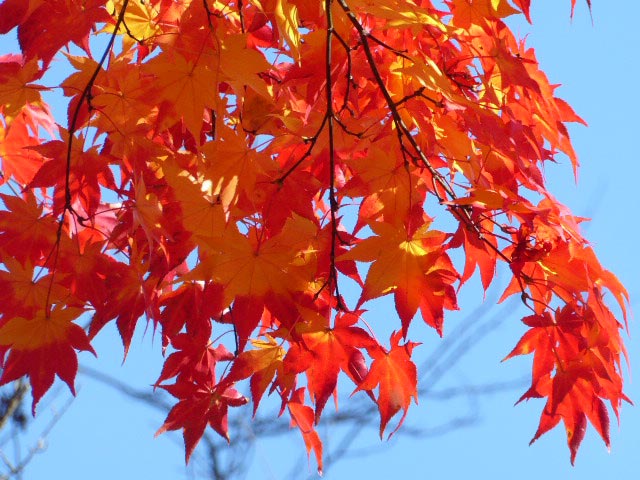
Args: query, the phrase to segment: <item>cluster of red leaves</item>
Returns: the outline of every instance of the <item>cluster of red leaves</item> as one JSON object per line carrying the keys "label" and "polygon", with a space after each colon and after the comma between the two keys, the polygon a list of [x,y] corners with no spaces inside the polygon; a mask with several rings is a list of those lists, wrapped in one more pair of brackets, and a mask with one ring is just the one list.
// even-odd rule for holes
{"label": "cluster of red leaves", "polygon": [[[406,340],[416,313],[442,335],[444,311],[457,308],[456,291],[479,269],[485,290],[492,282],[498,261],[508,264],[513,275],[504,297],[518,293],[533,313],[522,320],[530,328],[509,356],[533,353],[532,385],[522,398],[547,398],[535,439],[563,420],[573,461],[588,419],[608,444],[608,415],[603,399],[618,412],[622,394],[620,325],[602,299],[609,290],[623,311],[628,301],[624,288],[599,262],[579,232],[575,218],[546,190],[542,167],[561,152],[578,168],[565,123],[581,122],[540,71],[533,50],[516,40],[502,19],[519,11],[506,0],[448,0],[437,8],[428,0],[322,0],[229,0],[4,0],[0,5],[0,35],[16,30],[22,54],[0,56],[0,151],[4,210],[0,211],[0,355],[3,383],[29,375],[34,407],[57,375],[73,389],[78,350],[93,350],[88,341],[114,320],[126,351],[139,320],[146,317],[159,331],[168,355],[156,384],[178,399],[159,432],[183,429],[187,460],[208,425],[228,439],[227,409],[248,403],[235,387],[247,379],[255,411],[265,393],[276,395],[322,467],[322,444],[315,428],[342,372],[379,406],[381,437],[392,417],[417,400],[417,373],[411,355],[416,343]],[[54,57],[71,43],[77,47],[63,53],[75,71],[59,85],[69,100],[67,125],[58,125],[41,96],[43,79]],[[400,324],[385,348],[364,325],[362,308],[369,300],[393,293]],[[449,232],[434,230],[424,204],[431,195],[451,214],[458,227]],[[361,288],[359,299],[350,309],[340,292],[340,280],[348,278]],[[447,252],[462,248],[467,262],[459,272]],[[353,228],[342,221],[345,206],[359,208]],[[87,334],[76,322],[84,312],[92,315]],[[225,334],[236,338],[233,354],[220,340]],[[512,0],[529,19],[529,0]],[[370,262],[364,281],[358,271]]]}

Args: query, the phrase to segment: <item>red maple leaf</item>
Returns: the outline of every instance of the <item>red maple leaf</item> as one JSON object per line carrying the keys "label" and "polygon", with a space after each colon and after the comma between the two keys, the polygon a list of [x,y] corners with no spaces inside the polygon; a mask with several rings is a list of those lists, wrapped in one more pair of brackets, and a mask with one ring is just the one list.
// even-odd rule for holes
{"label": "red maple leaf", "polygon": [[216,362],[234,360],[234,355],[229,352],[223,344],[213,348],[210,338],[211,334],[211,322],[199,322],[197,330],[189,329],[184,333],[177,334],[172,339],[171,344],[177,351],[173,353],[166,359],[161,374],[154,385],[159,386],[162,382],[175,376],[181,378],[185,377],[196,382],[202,382],[209,378],[215,370]]}
{"label": "red maple leaf", "polygon": [[30,192],[23,198],[4,194],[0,195],[7,209],[0,211],[0,248],[24,264],[30,258],[38,261],[49,256],[52,251],[56,241],[57,226],[53,217],[49,215],[43,215],[43,208],[38,204],[34,195]]}
{"label": "red maple leaf", "polygon": [[20,23],[18,30],[18,38],[22,51],[28,59],[36,57],[48,64],[61,47],[71,42],[73,42],[89,53],[89,34],[96,23],[111,23],[112,18],[104,7],[106,0],[87,0],[82,2],[62,0],[48,0],[37,7],[24,19]]}
{"label": "red maple leaf", "polygon": [[200,383],[187,380],[178,380],[175,384],[160,386],[180,401],[171,409],[160,429],[156,432],[156,436],[168,431],[182,429],[185,446],[185,460],[188,462],[207,425],[211,426],[216,432],[229,442],[228,425],[228,407],[242,406],[249,400],[230,386],[213,386],[210,382]]}
{"label": "red maple leaf", "polygon": [[291,348],[284,361],[286,367],[296,372],[305,371],[307,376],[309,393],[315,404],[315,422],[318,423],[326,402],[336,389],[339,374],[341,370],[351,377],[355,384],[359,386],[368,373],[362,354],[359,349],[364,348],[376,350],[378,346],[377,342],[363,329],[354,325],[359,319],[357,312],[336,315],[334,328],[323,327],[323,319],[321,315],[314,315],[308,312],[311,321],[301,328],[302,340],[298,345]]}
{"label": "red maple leaf", "polygon": [[[608,360],[612,353],[594,334],[602,329],[597,324],[598,318],[593,310],[587,306],[566,305],[551,315],[548,311],[543,314],[524,317],[523,322],[530,327],[505,360],[514,356],[534,353],[531,387],[522,396],[519,401],[548,397],[540,419],[540,423],[531,443],[563,420],[573,463],[585,432],[588,419],[609,447],[609,415],[602,399],[609,400],[616,416],[621,400],[630,401],[622,392],[622,385],[615,367],[615,360]],[[599,385],[596,390],[591,385]]]}

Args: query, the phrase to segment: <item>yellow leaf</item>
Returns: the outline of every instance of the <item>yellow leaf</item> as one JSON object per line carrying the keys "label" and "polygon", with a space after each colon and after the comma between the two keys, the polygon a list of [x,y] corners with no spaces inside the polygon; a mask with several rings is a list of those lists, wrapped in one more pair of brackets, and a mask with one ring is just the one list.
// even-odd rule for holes
{"label": "yellow leaf", "polygon": [[237,34],[227,36],[220,40],[221,49],[220,54],[220,68],[226,81],[233,86],[234,90],[237,95],[242,96],[243,88],[246,85],[265,97],[271,97],[266,84],[257,74],[270,70],[271,66],[260,52],[246,47],[246,34]]}
{"label": "yellow leaf", "polygon": [[[154,2],[129,1],[124,17],[124,25],[126,29],[127,35],[123,35],[123,41],[130,44],[136,42],[141,42],[154,37],[162,32],[157,23],[158,15],[157,9],[154,5]],[[109,0],[106,7],[109,12],[115,12],[116,18],[122,8],[123,0]],[[104,31],[111,33],[113,30],[113,25],[106,25]]]}
{"label": "yellow leaf", "polygon": [[0,63],[0,105],[3,117],[9,121],[18,114],[23,107],[28,104],[37,104],[41,102],[40,90],[44,90],[47,88],[29,83],[37,76],[39,69],[37,58],[34,58],[24,65],[19,62],[4,62]]}
{"label": "yellow leaf", "polygon": [[300,59],[299,47],[300,45],[300,33],[298,28],[299,20],[296,5],[289,4],[286,0],[276,0],[275,15],[279,31],[282,36],[289,46],[292,58],[298,63]]}

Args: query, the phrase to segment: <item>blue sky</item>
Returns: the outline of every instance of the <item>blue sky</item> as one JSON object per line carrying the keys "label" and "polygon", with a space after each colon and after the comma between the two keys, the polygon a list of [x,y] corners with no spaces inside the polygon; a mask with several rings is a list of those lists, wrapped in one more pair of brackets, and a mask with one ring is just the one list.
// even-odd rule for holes
{"label": "blue sky", "polygon": [[[531,358],[519,358],[500,363],[525,330],[519,320],[524,313],[516,302],[494,311],[492,300],[507,278],[503,275],[482,306],[483,294],[477,283],[468,285],[461,294],[461,309],[446,318],[445,339],[458,328],[487,329],[482,319],[501,321],[499,327],[461,350],[463,357],[446,370],[445,376],[432,386],[432,395],[421,395],[418,407],[413,405],[405,422],[405,429],[424,427],[432,429],[459,418],[469,423],[448,433],[420,438],[401,432],[389,441],[379,442],[376,421],[360,433],[351,448],[373,454],[346,458],[327,469],[324,479],[401,477],[410,478],[471,478],[480,477],[532,479],[546,478],[640,478],[640,460],[637,449],[640,432],[640,410],[624,404],[619,427],[612,418],[612,446],[610,454],[593,429],[589,427],[574,468],[570,466],[564,431],[559,427],[529,447],[543,402],[530,401],[513,407],[525,387],[493,395],[442,398],[449,388],[521,379],[529,373]],[[635,205],[640,168],[637,144],[640,137],[636,116],[640,103],[635,90],[639,75],[637,41],[640,1],[593,1],[593,25],[586,7],[579,0],[574,19],[569,19],[569,0],[554,1],[532,0],[533,27],[520,20],[510,22],[517,34],[536,50],[539,61],[553,83],[563,84],[559,92],[589,124],[588,129],[576,124],[570,131],[582,165],[576,187],[568,160],[547,168],[546,174],[555,195],[578,215],[593,218],[583,231],[593,243],[602,263],[616,274],[627,287],[632,298],[632,311],[640,289],[638,243],[639,228]],[[78,376],[78,395],[46,438],[47,449],[33,458],[24,478],[45,478],[61,475],[71,479],[153,478],[159,480],[190,477],[184,466],[180,434],[166,434],[154,439],[154,433],[164,420],[162,414],[125,399],[110,388],[83,376]],[[124,366],[120,342],[113,330],[96,338],[97,360],[82,353],[82,362],[141,388],[155,381],[161,366],[159,339],[139,328]],[[296,432],[272,441],[258,439],[248,461],[252,462],[247,478],[282,478],[302,459],[298,478],[314,477],[314,462],[308,467],[301,438]],[[40,432],[70,397],[63,384],[42,401],[32,432]],[[416,355],[418,364],[443,344],[443,340],[426,331]],[[631,337],[625,337],[632,366],[640,361],[636,322],[631,318]],[[338,443],[345,432],[327,424],[319,429],[329,449]],[[393,315],[387,302],[380,302],[370,318],[382,323]],[[626,392],[634,401],[640,401],[639,383],[626,374]],[[341,390],[341,405],[347,407],[350,387]],[[483,307],[488,316],[468,315]],[[36,436],[23,445],[23,452],[34,443]]]}

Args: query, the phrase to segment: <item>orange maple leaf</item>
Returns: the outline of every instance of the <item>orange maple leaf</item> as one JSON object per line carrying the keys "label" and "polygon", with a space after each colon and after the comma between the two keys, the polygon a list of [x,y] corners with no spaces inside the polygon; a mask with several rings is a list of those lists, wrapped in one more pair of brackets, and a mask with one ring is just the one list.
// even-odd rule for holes
{"label": "orange maple leaf", "polygon": [[457,309],[455,292],[452,285],[457,279],[458,275],[443,248],[446,235],[441,232],[429,229],[429,222],[410,234],[402,227],[383,222],[373,222],[369,225],[376,235],[363,240],[340,258],[373,263],[369,269],[358,305],[362,305],[366,301],[393,292],[397,311],[402,321],[403,334],[406,335],[410,322],[419,308],[425,321],[442,335],[443,315],[443,308]]}
{"label": "orange maple leaf", "polygon": [[37,59],[32,59],[25,63],[21,56],[13,55],[2,55],[0,58],[0,104],[5,118],[13,118],[22,110],[24,106],[29,104],[38,105],[41,101],[40,90],[45,90],[47,88],[30,83],[40,77],[42,73],[39,67]]}
{"label": "orange maple leaf", "polygon": [[224,286],[225,301],[229,304],[238,296],[259,297],[269,292],[288,294],[299,291],[304,291],[313,278],[317,257],[316,227],[312,222],[298,215],[293,215],[287,222],[281,232],[269,238],[263,239],[265,232],[252,228],[248,235],[241,233],[235,225],[227,225],[221,235],[205,239],[202,243],[207,247],[205,251],[209,257],[204,260],[192,272],[193,278],[212,279]]}
{"label": "orange maple leaf", "polygon": [[[601,342],[597,342],[598,318],[590,308],[567,305],[552,315],[548,313],[525,317],[522,322],[531,327],[505,359],[518,355],[534,354],[531,386],[522,396],[518,402],[531,398],[547,397],[547,402],[541,416],[539,425],[531,444],[561,421],[565,424],[572,465],[584,435],[588,419],[609,447],[609,417],[603,399],[609,400],[616,415],[622,400],[630,401],[622,392],[622,384],[615,366],[617,361],[611,358],[609,347],[602,348]],[[592,389],[593,384],[599,385],[597,390]],[[591,343],[585,342],[585,338],[591,338]]]}
{"label": "orange maple leaf", "polygon": [[170,54],[155,57],[145,64],[144,73],[154,76],[157,80],[156,84],[162,93],[161,100],[166,101],[167,108],[171,109],[165,113],[170,116],[167,121],[172,124],[181,119],[183,120],[185,125],[194,136],[199,136],[203,125],[203,117],[205,108],[215,108],[218,101],[216,87],[219,75],[215,65],[216,59],[204,55],[195,61],[184,57],[178,50],[170,50]]}
{"label": "orange maple leaf", "polygon": [[251,343],[254,349],[241,352],[234,361],[230,371],[224,381],[235,381],[251,377],[250,383],[250,387],[253,403],[253,414],[255,415],[261,399],[264,393],[276,374],[280,375],[282,371],[282,367],[285,350],[282,346],[277,343],[275,339],[266,334],[266,340],[252,340]]}
{"label": "orange maple leaf", "polygon": [[0,379],[0,386],[26,375],[30,378],[33,399],[32,410],[34,414],[37,403],[52,384],[56,375],[66,383],[75,396],[74,382],[78,367],[77,355],[75,350],[95,352],[89,342],[85,331],[72,321],[83,313],[82,309],[71,307],[67,308],[55,307],[48,316],[42,309],[32,318],[15,317],[3,323],[0,329],[0,346],[6,346],[10,348],[8,356],[2,363],[3,370]]}
{"label": "orange maple leaf", "polygon": [[389,437],[399,429],[405,419],[412,398],[417,404],[417,367],[410,359],[413,349],[420,344],[413,342],[407,342],[400,346],[399,342],[402,336],[401,332],[393,332],[390,339],[391,350],[387,351],[381,347],[370,349],[369,353],[374,358],[367,376],[353,392],[372,390],[379,386],[377,402],[381,418],[379,431],[381,439],[390,419],[402,409],[403,415],[395,429],[390,433]]}
{"label": "orange maple leaf", "polygon": [[323,467],[322,455],[323,449],[322,443],[318,434],[314,427],[314,414],[312,409],[308,406],[304,405],[304,387],[293,392],[291,400],[287,404],[292,420],[292,425],[297,427],[300,431],[304,440],[308,455],[314,450],[318,468],[318,472],[321,476]]}
{"label": "orange maple leaf", "polygon": [[495,18],[503,18],[520,12],[511,6],[507,0],[453,0],[453,5],[454,23],[458,26],[466,28],[472,25],[483,25],[488,19]]}

